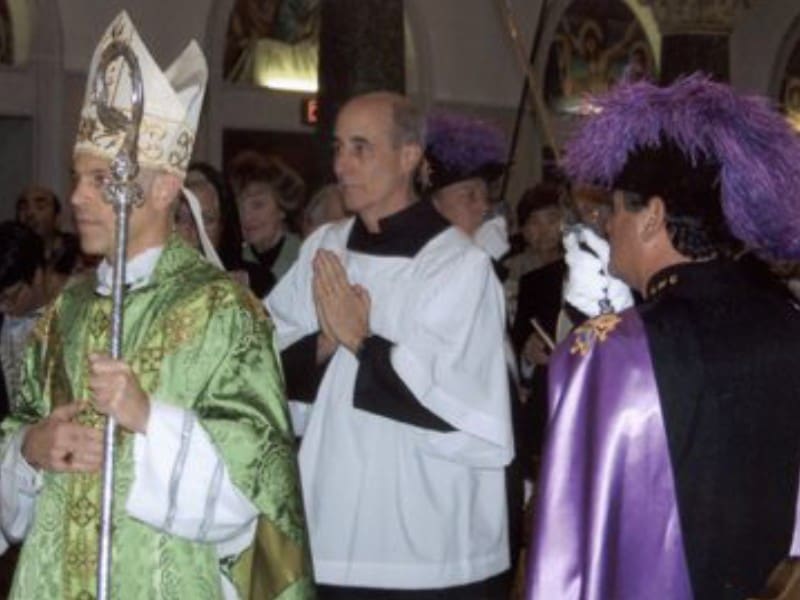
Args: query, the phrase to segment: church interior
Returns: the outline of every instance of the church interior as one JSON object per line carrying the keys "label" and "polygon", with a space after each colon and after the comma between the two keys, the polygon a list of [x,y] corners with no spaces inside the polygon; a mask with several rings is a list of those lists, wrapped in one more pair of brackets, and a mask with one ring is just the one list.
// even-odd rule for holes
{"label": "church interior", "polygon": [[[15,198],[25,186],[35,183],[54,189],[62,198],[70,192],[69,164],[91,51],[108,21],[123,8],[129,11],[160,64],[167,65],[192,37],[202,46],[209,64],[209,82],[193,157],[223,168],[242,150],[250,149],[279,155],[305,179],[308,193],[332,179],[327,156],[331,110],[354,92],[379,88],[403,91],[428,109],[455,109],[483,118],[502,127],[513,141],[512,166],[503,191],[512,206],[523,189],[540,180],[554,151],[580,116],[581,100],[588,93],[603,92],[624,76],[669,82],[681,74],[702,70],[740,90],[767,96],[800,128],[800,5],[790,0],[341,0],[191,0],[125,2],[121,0],[1,0],[0,9],[0,154],[4,167],[0,173],[0,218],[12,218]],[[528,82],[532,80],[536,93],[528,97]],[[529,99],[541,98],[541,111]],[[68,214],[61,226],[70,230]]]}
{"label": "church interior", "polygon": [[[503,177],[487,178],[480,227],[505,218],[500,234],[502,249],[481,264],[496,286],[498,350],[510,364],[499,365],[501,388],[546,401],[549,354],[578,324],[605,317],[617,328],[617,313],[677,284],[677,276],[664,278],[657,287],[621,285],[624,307],[610,302],[613,268],[598,270],[595,262],[608,262],[609,214],[621,211],[630,188],[615,187],[614,195],[572,188],[566,191],[563,147],[588,117],[602,112],[591,99],[635,82],[722,87],[690,76],[699,71],[743,94],[766,98],[782,136],[776,156],[797,166],[800,144],[790,153],[800,129],[800,0],[135,0],[0,0],[0,221],[22,221],[20,206],[28,201],[23,190],[53,190],[58,224],[49,228],[52,239],[72,239],[76,275],[97,266],[104,253],[78,250],[70,198],[85,178],[73,164],[82,108],[88,103],[87,80],[98,41],[117,14],[126,10],[160,69],[166,70],[192,39],[198,43],[207,61],[207,82],[198,124],[185,146],[183,171],[199,170],[207,188],[216,188],[217,221],[225,220],[224,200],[230,200],[229,214],[241,212],[260,180],[234,182],[232,173],[254,155],[265,172],[274,166],[289,189],[281,204],[277,184],[261,194],[273,198],[277,234],[263,248],[247,238],[244,216],[217,227],[227,227],[236,262],[225,266],[236,283],[249,283],[256,296],[266,298],[302,253],[300,236],[308,239],[314,230],[304,219],[335,177],[333,132],[337,114],[354,97],[381,89],[405,95],[427,114],[450,112],[473,117],[503,132],[505,159],[494,161]],[[523,297],[539,298],[542,278],[524,294],[523,276],[537,270],[552,291],[553,323],[522,316]],[[567,267],[593,283],[602,273],[600,300],[591,299],[597,315],[575,303],[575,316],[568,312]],[[792,290],[796,310],[800,296],[800,244],[792,256],[770,265]],[[427,149],[422,147],[404,182],[413,206],[419,200]],[[289,347],[311,339],[312,364],[324,374],[327,364],[316,354],[327,339],[324,324]],[[11,583],[15,550],[0,559],[0,598]],[[182,205],[165,217],[164,239],[179,236]],[[442,229],[463,228],[437,205],[427,216]],[[592,257],[584,271],[569,263],[566,239],[573,234],[573,250]],[[192,207],[194,246],[206,249],[200,208]],[[359,366],[372,333],[367,324],[359,343],[348,347]],[[359,211],[342,199],[334,216],[318,211],[328,223]],[[603,257],[576,237],[580,224],[606,251]],[[538,445],[548,420],[546,407],[532,418]],[[560,219],[565,197],[575,190],[573,223]],[[524,566],[515,565],[514,600],[521,600]],[[718,192],[724,167],[716,165],[715,175],[703,183]],[[531,470],[539,467],[538,449],[524,448]],[[689,256],[701,263],[717,257],[716,250]],[[797,184],[773,194],[792,201]],[[607,331],[589,328],[583,334],[604,341]],[[300,440],[296,422],[286,435],[290,445]],[[68,246],[48,244],[45,254],[51,258]],[[475,171],[442,186],[482,178]],[[382,357],[389,362],[390,342],[379,340]],[[508,525],[519,535],[530,536],[519,521]],[[701,168],[684,155],[686,170]],[[775,161],[758,173],[770,178]],[[267,265],[259,282],[251,272]],[[294,253],[281,272],[283,253]],[[64,286],[72,267],[53,286]],[[345,181],[333,188],[345,198]],[[477,232],[464,230],[481,247]],[[569,356],[589,350],[576,345]],[[529,500],[535,487],[523,488]],[[537,220],[555,214],[549,224]],[[528,375],[515,372],[524,363]],[[507,442],[520,435],[509,430]]]}

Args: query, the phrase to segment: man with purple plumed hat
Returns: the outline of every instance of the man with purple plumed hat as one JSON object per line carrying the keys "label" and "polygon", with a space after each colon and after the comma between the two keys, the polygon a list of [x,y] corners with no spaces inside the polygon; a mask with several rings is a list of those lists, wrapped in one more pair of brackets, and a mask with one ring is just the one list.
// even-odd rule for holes
{"label": "man with purple plumed hat", "polygon": [[428,191],[435,207],[449,222],[462,231],[489,254],[495,262],[495,268],[500,267],[498,262],[509,250],[507,227],[504,216],[498,215],[492,216],[492,187],[504,173],[507,160],[507,140],[505,134],[496,126],[476,118],[454,113],[438,112],[428,118],[425,156],[427,169]]}
{"label": "man with purple plumed hat", "polygon": [[734,247],[767,257],[800,258],[800,141],[763,99],[742,96],[698,73],[661,89],[647,82],[623,86],[594,101],[592,114],[567,146],[564,168],[573,181],[602,185],[613,192],[613,212],[608,227],[612,271],[643,295],[644,303],[618,314],[604,315],[576,329],[555,352],[550,364],[549,424],[531,543],[527,599],[623,600],[744,599],[758,594],[772,569],[786,557],[800,555],[798,484],[800,457],[800,313],[786,293],[746,262],[727,259]]}

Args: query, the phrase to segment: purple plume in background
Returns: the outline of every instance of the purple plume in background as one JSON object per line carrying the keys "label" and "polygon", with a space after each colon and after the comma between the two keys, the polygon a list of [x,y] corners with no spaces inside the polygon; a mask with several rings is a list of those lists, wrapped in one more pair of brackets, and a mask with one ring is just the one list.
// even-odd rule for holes
{"label": "purple plume in background", "polygon": [[623,170],[630,155],[645,147],[658,147],[666,140],[673,142],[690,160],[709,159],[720,166],[720,182],[723,212],[732,233],[750,247],[776,258],[800,259],[800,138],[765,98],[739,95],[726,85],[714,82],[707,76],[697,73],[681,79],[666,88],[648,82],[620,85],[607,94],[590,99],[593,113],[567,144],[562,166],[569,177],[576,182],[612,187],[616,178]]}
{"label": "purple plume in background", "polygon": [[426,156],[433,169],[432,179],[435,188],[442,187],[456,181],[476,177],[492,180],[501,174],[507,160],[508,144],[504,131],[494,125],[476,118],[453,113],[438,112],[432,114],[427,120]]}

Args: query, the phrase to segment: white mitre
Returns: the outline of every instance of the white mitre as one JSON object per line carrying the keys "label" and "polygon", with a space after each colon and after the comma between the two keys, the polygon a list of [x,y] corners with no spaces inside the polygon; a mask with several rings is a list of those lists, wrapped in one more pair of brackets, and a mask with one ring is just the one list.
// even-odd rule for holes
{"label": "white mitre", "polygon": [[[112,160],[116,157],[124,138],[124,131],[110,131],[98,118],[97,101],[94,94],[94,84],[102,54],[114,41],[122,41],[130,47],[138,60],[142,75],[144,103],[143,116],[138,142],[138,160],[140,167],[166,171],[184,177],[191,157],[208,75],[206,60],[198,44],[193,39],[178,58],[163,73],[142,41],[127,12],[122,11],[109,26],[96,48],[92,59],[74,153],[87,153]],[[120,58],[112,63],[106,72],[106,82],[110,105],[130,117],[132,100],[130,75],[127,63]]]}

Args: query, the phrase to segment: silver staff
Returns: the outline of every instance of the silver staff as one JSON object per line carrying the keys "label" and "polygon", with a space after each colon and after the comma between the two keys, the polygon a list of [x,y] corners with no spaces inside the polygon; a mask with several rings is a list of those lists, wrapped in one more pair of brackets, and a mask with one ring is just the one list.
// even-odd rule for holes
{"label": "silver staff", "polygon": [[534,115],[538,120],[544,134],[545,139],[552,149],[554,154],[557,158],[560,156],[559,147],[550,119],[548,110],[544,101],[540,87],[537,83],[533,68],[527,58],[517,23],[510,0],[495,0],[500,12],[517,59],[523,74],[527,79],[529,90],[528,98],[531,103],[531,108]]}
{"label": "silver staff", "polygon": [[[134,52],[127,44],[115,39],[102,54],[93,85],[93,95],[100,123],[110,132],[124,132],[125,136],[121,147],[111,164],[111,179],[105,189],[106,201],[113,204],[116,216],[115,235],[116,244],[113,267],[111,332],[110,353],[113,360],[122,358],[123,310],[126,253],[128,234],[128,219],[131,207],[143,203],[142,189],[135,180],[138,171],[137,148],[140,126],[143,114],[144,93],[140,67]],[[114,418],[108,416],[105,429],[100,531],[97,576],[97,600],[107,600],[110,596],[112,540],[112,510],[114,487],[114,458],[116,422]],[[106,80],[107,71],[111,67],[122,68],[122,61],[128,66],[131,82],[131,117],[111,105]]]}

